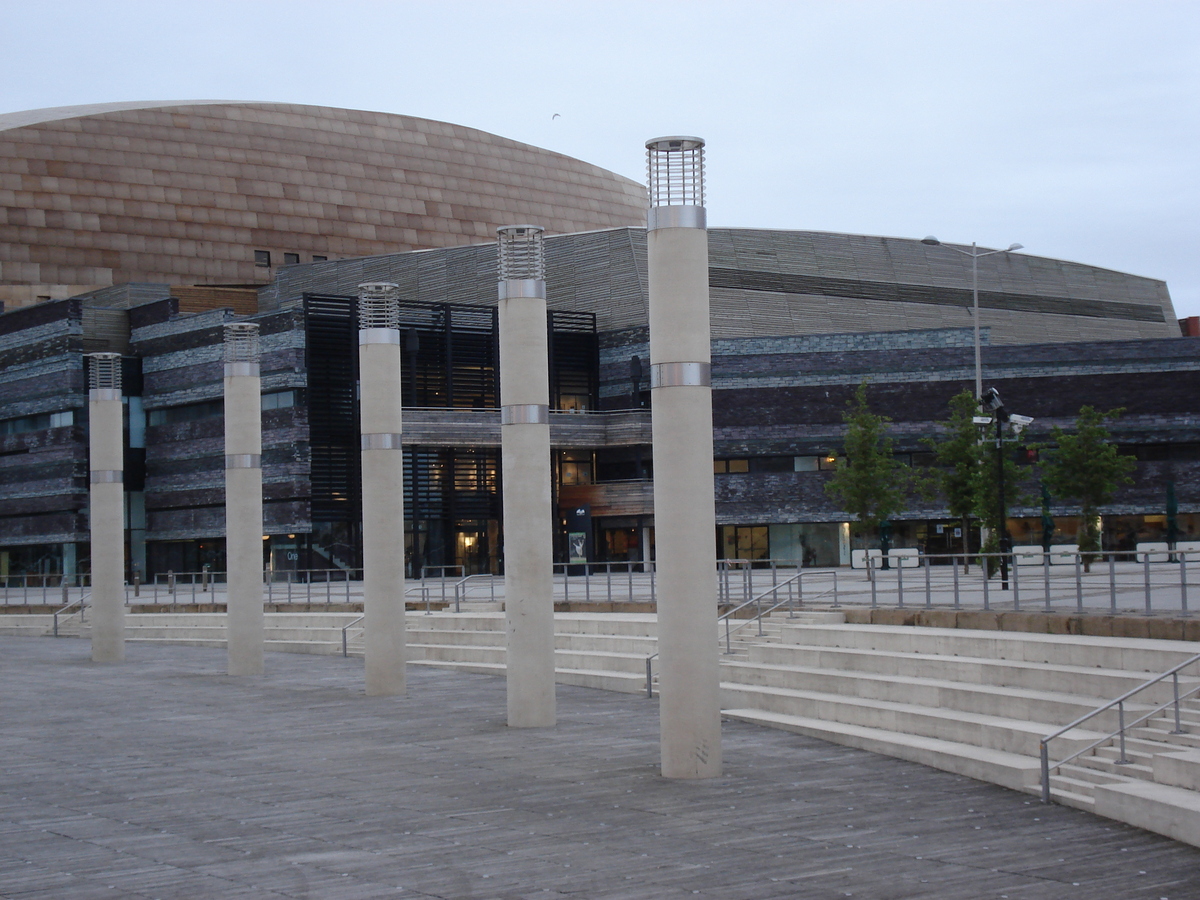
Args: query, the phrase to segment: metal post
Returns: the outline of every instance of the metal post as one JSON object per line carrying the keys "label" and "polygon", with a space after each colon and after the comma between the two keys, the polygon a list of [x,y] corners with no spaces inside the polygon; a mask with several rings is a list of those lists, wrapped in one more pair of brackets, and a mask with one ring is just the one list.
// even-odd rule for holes
{"label": "metal post", "polygon": [[1186,553],[1179,553],[1178,556],[1180,571],[1181,607],[1181,615],[1188,615],[1187,581],[1186,558]]}
{"label": "metal post", "polygon": [[1045,742],[1039,742],[1040,759],[1041,767],[1041,802],[1046,803],[1051,803],[1049,772],[1049,762],[1048,747]]}
{"label": "metal post", "polygon": [[1050,564],[1050,556],[1049,551],[1043,550],[1044,599],[1045,609],[1047,612],[1051,611]]}
{"label": "metal post", "polygon": [[1116,575],[1115,570],[1115,553],[1108,554],[1109,570],[1110,600],[1110,609],[1115,614],[1117,610]]}
{"label": "metal post", "polygon": [[1150,552],[1144,552],[1143,557],[1144,574],[1145,612],[1148,614],[1152,612],[1151,589],[1150,556]]}
{"label": "metal post", "polygon": [[1122,765],[1130,763],[1126,756],[1125,722],[1123,701],[1118,703],[1119,721],[1119,735],[1120,757],[1115,764]]}
{"label": "metal post", "polygon": [[956,558],[952,557],[953,581],[953,594],[954,600],[953,605],[955,609],[960,609],[960,592],[959,575]]}
{"label": "metal post", "polygon": [[983,588],[983,598],[984,610],[990,610],[989,587],[989,575],[986,560],[981,558],[979,568],[981,573]]}
{"label": "metal post", "polygon": [[896,569],[897,578],[898,604],[899,608],[904,608],[903,585],[903,557],[898,557]]}
{"label": "metal post", "polygon": [[871,606],[873,609],[877,607],[877,588],[873,564],[873,560],[868,550],[865,555],[866,564],[871,588]]}
{"label": "metal post", "polygon": [[1014,565],[1012,569],[1012,586],[1014,606],[1014,610],[1019,610],[1020,597],[1019,594],[1019,581],[1018,568]]}
{"label": "metal post", "polygon": [[[930,560],[928,554],[924,554],[925,597],[925,607],[928,609],[932,607],[931,596],[931,583]],[[952,556],[952,565],[956,567],[956,561]]]}
{"label": "metal post", "polygon": [[1075,558],[1075,572],[1077,609],[1078,613],[1083,611],[1082,580],[1081,575],[1082,571],[1081,560],[1081,554],[1076,553]]}
{"label": "metal post", "polygon": [[652,689],[652,657],[647,657],[645,661],[646,675],[646,698],[651,700],[653,696]]}
{"label": "metal post", "polygon": [[1177,670],[1173,675],[1174,716],[1175,724],[1175,729],[1170,733],[1179,735],[1185,733],[1181,726],[1180,713],[1179,680],[1179,675]]}

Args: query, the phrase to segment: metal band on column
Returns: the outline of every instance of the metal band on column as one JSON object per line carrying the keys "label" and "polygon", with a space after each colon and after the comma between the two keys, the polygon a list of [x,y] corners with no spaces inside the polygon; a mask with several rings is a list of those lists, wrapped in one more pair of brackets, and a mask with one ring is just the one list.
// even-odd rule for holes
{"label": "metal band on column", "polygon": [[225,469],[261,469],[261,455],[255,454],[231,454],[225,456]]}
{"label": "metal band on column", "polygon": [[363,433],[361,437],[361,450],[402,450],[402,433]]}
{"label": "metal band on column", "polygon": [[501,407],[501,425],[549,424],[549,411],[548,404],[516,404]]}
{"label": "metal band on column", "polygon": [[652,389],[667,387],[693,386],[706,387],[711,387],[711,364],[703,362],[677,362],[652,364],[650,370],[650,384]]}

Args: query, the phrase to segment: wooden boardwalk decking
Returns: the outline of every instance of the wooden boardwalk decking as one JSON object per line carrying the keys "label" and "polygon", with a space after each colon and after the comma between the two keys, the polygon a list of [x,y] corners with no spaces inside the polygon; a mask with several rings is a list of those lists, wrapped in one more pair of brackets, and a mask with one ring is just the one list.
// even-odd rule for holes
{"label": "wooden boardwalk decking", "polygon": [[751,725],[725,723],[725,776],[708,782],[670,782],[657,776],[657,703],[628,695],[559,686],[559,727],[521,732],[505,727],[504,682],[499,678],[412,667],[408,699],[363,697],[361,660],[286,654],[269,654],[265,678],[227,678],[224,651],[178,646],[130,646],[123,666],[93,666],[87,641],[0,637],[0,897],[24,900],[91,898],[322,898],[604,898],[610,900],[677,898],[902,898],[1042,900],[1193,900],[1200,897],[1200,850],[1095,816],[922,766]]}

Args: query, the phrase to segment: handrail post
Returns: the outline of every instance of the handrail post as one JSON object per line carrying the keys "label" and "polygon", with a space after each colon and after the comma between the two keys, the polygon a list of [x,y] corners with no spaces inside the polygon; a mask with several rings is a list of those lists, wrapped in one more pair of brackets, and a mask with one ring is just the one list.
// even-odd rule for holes
{"label": "handrail post", "polygon": [[[930,558],[928,552],[923,555],[924,570],[925,590],[925,608],[929,610],[932,606],[931,593],[931,581]],[[956,566],[956,559],[952,558],[952,565]]]}
{"label": "handrail post", "polygon": [[1075,559],[1075,571],[1077,610],[1080,614],[1083,610],[1082,579],[1082,554],[1076,552]]}
{"label": "handrail post", "polygon": [[868,577],[871,587],[871,606],[873,609],[877,607],[877,588],[872,558],[868,550],[865,555],[866,565],[868,573]]}
{"label": "handrail post", "polygon": [[652,689],[652,657],[648,656],[645,661],[646,677],[646,698],[651,700],[653,696]]}
{"label": "handrail post", "polygon": [[1177,735],[1185,733],[1181,726],[1180,713],[1180,704],[1179,689],[1178,670],[1173,675],[1174,716],[1175,724],[1175,729],[1169,733]]}
{"label": "handrail post", "polygon": [[1143,553],[1144,581],[1144,597],[1145,611],[1148,615],[1152,612],[1151,589],[1150,556],[1149,552]]}
{"label": "handrail post", "polygon": [[981,558],[979,568],[981,574],[983,589],[983,605],[985,611],[990,610],[989,581],[988,567],[985,559]]}
{"label": "handrail post", "polygon": [[1181,615],[1185,616],[1189,614],[1188,608],[1187,587],[1186,552],[1177,554],[1180,568],[1181,611]]}
{"label": "handrail post", "polygon": [[959,573],[957,566],[957,559],[952,556],[951,559],[953,579],[953,607],[957,609],[961,608],[960,586]]}
{"label": "handrail post", "polygon": [[1050,579],[1051,581],[1050,564],[1050,554],[1048,550],[1043,550],[1044,599],[1045,609],[1049,613],[1052,608]]}
{"label": "handrail post", "polygon": [[1126,754],[1125,721],[1124,710],[1124,701],[1118,701],[1120,758],[1116,762],[1117,765],[1129,764]]}
{"label": "handrail post", "polygon": [[1116,613],[1117,609],[1116,575],[1115,568],[1115,553],[1108,554],[1109,570],[1110,598],[1110,608],[1111,612]]}
{"label": "handrail post", "polygon": [[731,644],[730,617],[729,618],[728,614],[725,618],[726,632],[726,655],[732,655]]}
{"label": "handrail post", "polygon": [[898,607],[904,609],[903,582],[904,557],[897,556],[896,561],[897,584],[898,596]]}
{"label": "handrail post", "polygon": [[[1012,578],[1012,586],[1014,607],[1014,611],[1019,611],[1020,607],[1020,593],[1018,568],[1015,564],[1015,558],[1009,560],[1011,564]],[[1002,559],[1006,558],[1002,554]]]}
{"label": "handrail post", "polygon": [[1041,802],[1047,804],[1051,802],[1048,744],[1045,741],[1039,742],[1041,773]]}
{"label": "handrail post", "polygon": [[344,658],[349,656],[348,655],[347,630],[348,626],[342,628],[342,653]]}

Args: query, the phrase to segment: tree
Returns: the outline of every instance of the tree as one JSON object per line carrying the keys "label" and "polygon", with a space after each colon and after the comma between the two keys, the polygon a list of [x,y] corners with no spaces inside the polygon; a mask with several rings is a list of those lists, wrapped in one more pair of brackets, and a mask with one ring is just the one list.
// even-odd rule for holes
{"label": "tree", "polygon": [[1058,427],[1053,428],[1052,436],[1055,447],[1043,452],[1042,478],[1047,487],[1057,496],[1078,501],[1082,509],[1082,520],[1078,537],[1079,548],[1088,567],[1100,548],[1097,524],[1100,507],[1110,502],[1119,486],[1132,483],[1130,476],[1136,465],[1134,458],[1120,453],[1112,442],[1106,423],[1119,417],[1121,409],[1100,412],[1085,404],[1080,410],[1073,433],[1069,433]]}
{"label": "tree", "polygon": [[867,384],[862,382],[842,417],[847,427],[844,443],[844,457],[839,459],[835,473],[826,486],[827,493],[856,518],[862,531],[879,533],[881,525],[905,508],[905,491],[911,480],[907,467],[894,458],[891,440],[885,431],[889,418],[872,413],[867,400]]}
{"label": "tree", "polygon": [[[935,476],[936,486],[945,497],[946,505],[951,516],[961,521],[964,540],[964,551],[969,550],[970,520],[978,517],[978,509],[980,469],[983,464],[981,452],[979,426],[972,421],[978,413],[978,402],[970,391],[962,391],[949,401],[950,415],[945,424],[945,433],[936,438],[929,438],[924,441],[933,452],[940,470]],[[964,554],[964,571],[967,571],[967,558]]]}

